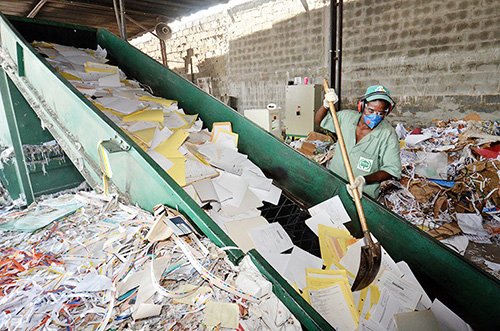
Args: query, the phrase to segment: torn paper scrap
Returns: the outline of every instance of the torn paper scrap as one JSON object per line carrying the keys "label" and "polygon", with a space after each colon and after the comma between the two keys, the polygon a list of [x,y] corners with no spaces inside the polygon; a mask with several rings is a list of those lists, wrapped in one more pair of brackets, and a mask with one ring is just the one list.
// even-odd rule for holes
{"label": "torn paper scrap", "polygon": [[239,308],[237,304],[231,303],[224,303],[212,301],[207,301],[205,308],[203,323],[207,326],[212,328],[215,327],[219,327],[237,329],[239,322]]}
{"label": "torn paper scrap", "polygon": [[162,305],[153,304],[149,303],[141,303],[137,309],[132,313],[132,317],[135,321],[136,320],[147,318],[160,315],[162,309]]}

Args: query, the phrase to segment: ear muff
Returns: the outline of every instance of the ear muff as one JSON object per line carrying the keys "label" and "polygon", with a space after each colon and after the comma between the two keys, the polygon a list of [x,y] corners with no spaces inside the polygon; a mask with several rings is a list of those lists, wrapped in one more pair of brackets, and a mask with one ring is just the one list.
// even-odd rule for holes
{"label": "ear muff", "polygon": [[391,96],[383,92],[379,91],[378,91],[363,96],[358,102],[358,112],[360,112],[360,113],[364,111],[366,103],[366,99],[371,96],[376,95],[383,95],[388,96],[391,101],[392,99],[392,102],[389,102],[389,104],[387,110],[387,115],[392,112],[396,104],[394,100],[393,100]]}
{"label": "ear muff", "polygon": [[357,109],[359,113],[362,113],[364,111],[365,105],[365,101],[364,99],[360,99],[358,102],[358,104]]}

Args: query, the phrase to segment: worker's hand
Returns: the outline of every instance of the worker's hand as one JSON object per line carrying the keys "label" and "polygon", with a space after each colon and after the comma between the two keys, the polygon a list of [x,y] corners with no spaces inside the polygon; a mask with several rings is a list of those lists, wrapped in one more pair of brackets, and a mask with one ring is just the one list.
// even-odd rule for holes
{"label": "worker's hand", "polygon": [[333,88],[330,88],[325,94],[323,104],[324,108],[328,109],[330,108],[329,103],[330,102],[332,102],[334,104],[338,102],[338,97]]}
{"label": "worker's hand", "polygon": [[365,182],[366,182],[364,177],[363,176],[359,176],[355,178],[353,185],[348,184],[346,185],[347,189],[348,192],[353,199],[354,199],[354,195],[353,190],[356,189],[358,190],[360,198],[362,195],[363,188],[365,184]]}

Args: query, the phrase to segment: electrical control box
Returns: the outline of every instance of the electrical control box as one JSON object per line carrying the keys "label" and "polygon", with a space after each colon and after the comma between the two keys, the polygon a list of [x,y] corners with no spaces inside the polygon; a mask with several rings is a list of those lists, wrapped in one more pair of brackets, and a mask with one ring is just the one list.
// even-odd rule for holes
{"label": "electrical control box", "polygon": [[272,109],[266,108],[268,109],[250,109],[244,110],[244,116],[253,122],[257,124],[267,131],[270,132],[277,137],[281,137],[281,126],[282,128],[281,120],[282,122],[281,108]]}
{"label": "electrical control box", "polygon": [[285,111],[285,124],[287,136],[307,136],[309,132],[314,131],[314,118],[315,112],[319,109],[322,104],[322,98],[323,94],[322,87],[319,83],[315,85],[288,85],[286,88]]}

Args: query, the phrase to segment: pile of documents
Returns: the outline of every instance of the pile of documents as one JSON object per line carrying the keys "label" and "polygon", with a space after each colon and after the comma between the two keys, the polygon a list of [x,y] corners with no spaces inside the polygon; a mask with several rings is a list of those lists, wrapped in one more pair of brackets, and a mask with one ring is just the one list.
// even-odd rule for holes
{"label": "pile of documents", "polygon": [[[202,130],[203,122],[195,115],[185,114],[175,101],[154,96],[137,82],[126,78],[125,74],[117,67],[106,64],[106,51],[100,48],[94,50],[83,49],[36,41],[33,45],[54,67],[107,116],[128,134],[181,186],[201,205],[205,207],[215,221],[231,234],[236,224],[230,222],[253,218],[262,221],[258,208],[263,206],[263,200],[276,205],[282,193],[247,156],[238,152],[238,134],[233,131],[232,124],[228,122],[213,123],[212,131]],[[225,226],[227,222],[229,229]]]}
{"label": "pile of documents", "polygon": [[[386,206],[463,255],[471,241],[477,244],[489,244],[498,245],[500,241],[500,141],[500,122],[481,121],[477,115],[472,114],[463,120],[439,121],[432,127],[407,130],[401,123],[396,127],[401,143],[401,157],[403,168],[402,179],[398,182],[393,181],[386,183],[381,198]],[[494,261],[489,261],[483,258],[473,259],[497,277],[500,277],[500,256],[496,256]]]}
{"label": "pile of documents", "polygon": [[0,218],[2,238],[0,242],[1,259],[0,268],[0,329],[13,330],[20,326],[24,329],[162,329],[186,330],[224,328],[247,330],[301,330],[300,324],[272,292],[272,284],[266,281],[247,257],[237,267],[228,261],[225,253],[206,238],[200,238],[182,215],[161,205],[156,209],[155,216],[135,207],[121,204],[116,197],[108,197],[89,192],[81,192],[42,200],[23,211],[11,211]]}
{"label": "pile of documents", "polygon": [[361,252],[364,241],[353,238],[343,224],[351,220],[339,197],[336,196],[309,209],[311,217],[304,222],[317,235],[320,244],[321,258],[314,256],[294,245],[290,238],[279,224],[275,223],[265,226],[251,232],[255,247],[280,274],[284,276],[311,305],[337,330],[408,330],[408,325],[420,325],[417,329],[434,330],[470,330],[468,325],[438,300],[432,302],[404,261],[396,263],[383,248],[382,251],[382,266],[374,282],[368,287],[360,291],[352,292],[351,287],[359,267]]}

